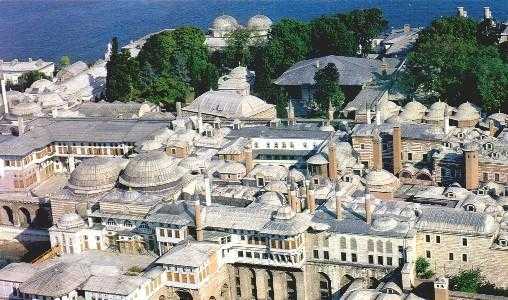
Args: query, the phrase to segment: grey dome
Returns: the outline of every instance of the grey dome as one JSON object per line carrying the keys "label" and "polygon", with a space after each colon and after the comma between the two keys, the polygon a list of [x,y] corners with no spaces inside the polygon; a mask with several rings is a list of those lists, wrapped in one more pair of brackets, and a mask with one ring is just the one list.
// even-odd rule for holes
{"label": "grey dome", "polygon": [[282,206],[283,196],[276,192],[269,191],[262,194],[258,199],[259,203],[269,206],[275,206],[277,207]]}
{"label": "grey dome", "polygon": [[84,221],[80,216],[75,213],[69,213],[62,215],[62,216],[57,222],[57,226],[58,228],[67,229],[76,228],[85,225]]}
{"label": "grey dome", "polygon": [[186,173],[184,169],[177,166],[177,160],[160,151],[156,150],[144,152],[131,159],[122,173],[119,179],[120,183],[128,187],[149,190],[158,190],[176,185],[183,175]]}
{"label": "grey dome", "polygon": [[116,158],[94,157],[95,158],[86,159],[74,169],[69,178],[68,187],[74,190],[75,193],[86,194],[91,194],[103,192],[112,189],[115,185],[122,167],[124,163],[123,159]]}
{"label": "grey dome", "polygon": [[236,30],[239,26],[238,23],[235,18],[232,17],[228,15],[223,15],[218,17],[213,21],[211,30],[224,31],[232,31]]}
{"label": "grey dome", "polygon": [[278,209],[274,216],[274,219],[281,220],[287,220],[292,219],[295,215],[296,214],[289,205],[284,205]]}
{"label": "grey dome", "polygon": [[247,27],[248,29],[254,31],[266,31],[270,29],[273,23],[271,19],[264,15],[255,15],[248,20]]}

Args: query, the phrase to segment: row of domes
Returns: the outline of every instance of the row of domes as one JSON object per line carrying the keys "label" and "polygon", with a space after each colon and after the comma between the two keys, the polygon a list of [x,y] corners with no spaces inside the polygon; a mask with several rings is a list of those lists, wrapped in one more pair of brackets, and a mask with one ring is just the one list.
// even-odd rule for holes
{"label": "row of domes", "polygon": [[[223,15],[218,17],[214,20],[210,29],[213,31],[233,31],[241,27],[240,26],[236,19],[231,16],[227,15]],[[266,31],[270,29],[272,25],[271,19],[264,15],[255,15],[249,19],[247,23],[246,28],[253,31]]]}
{"label": "row of domes", "polygon": [[390,101],[385,101],[379,105],[382,113],[386,112],[383,117],[389,123],[391,123],[424,120],[435,122],[443,120],[446,114],[452,118],[459,121],[468,121],[479,120],[481,116],[479,109],[469,102],[462,103],[456,108],[453,107],[444,102],[439,101],[434,103],[428,108],[419,102],[415,101],[412,101],[406,104],[399,114],[399,107]]}

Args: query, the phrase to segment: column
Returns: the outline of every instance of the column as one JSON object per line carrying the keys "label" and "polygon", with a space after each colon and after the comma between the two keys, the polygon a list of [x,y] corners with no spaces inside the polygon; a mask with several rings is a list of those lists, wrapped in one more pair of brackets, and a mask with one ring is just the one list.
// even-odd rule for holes
{"label": "column", "polygon": [[257,293],[255,298],[259,300],[263,300],[267,299],[268,295],[268,279],[266,270],[262,269],[256,269],[255,271],[256,289]]}
{"label": "column", "polygon": [[251,270],[247,268],[243,267],[239,267],[240,286],[241,292],[241,299],[249,300],[253,298],[252,291],[252,281],[251,283],[252,274]]}
{"label": "column", "polygon": [[273,282],[274,296],[274,300],[283,300],[287,299],[287,285],[286,278],[284,272],[280,271],[273,271]]}
{"label": "column", "polygon": [[306,299],[305,295],[306,290],[305,273],[303,272],[294,272],[293,275],[295,276],[296,284],[297,299],[300,300],[304,300]]}

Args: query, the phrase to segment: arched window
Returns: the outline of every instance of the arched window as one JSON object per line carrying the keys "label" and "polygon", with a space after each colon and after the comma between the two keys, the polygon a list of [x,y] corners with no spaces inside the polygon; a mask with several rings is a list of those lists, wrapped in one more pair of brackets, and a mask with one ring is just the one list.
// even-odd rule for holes
{"label": "arched window", "polygon": [[29,226],[31,223],[31,218],[30,213],[26,208],[22,207],[19,209],[21,213],[20,216],[21,217],[20,220],[22,226]]}
{"label": "arched window", "polygon": [[319,274],[319,279],[320,299],[323,300],[327,300],[331,299],[331,283],[330,279],[326,274],[320,273]]}
{"label": "arched window", "polygon": [[1,213],[0,218],[1,223],[5,225],[14,225],[14,219],[13,212],[11,208],[7,206],[3,206],[2,209]]}
{"label": "arched window", "polygon": [[112,219],[111,218],[107,220],[107,225],[111,225],[112,226],[116,225],[116,222]]}
{"label": "arched window", "polygon": [[368,242],[368,251],[369,251],[373,252],[374,250],[374,244],[373,240],[369,239]]}
{"label": "arched window", "polygon": [[131,221],[129,220],[125,220],[124,222],[124,226],[127,227],[132,227],[133,226]]}
{"label": "arched window", "polygon": [[346,239],[345,237],[341,237],[340,240],[340,247],[341,249],[345,249],[347,248]]}
{"label": "arched window", "polygon": [[473,204],[469,204],[465,206],[466,210],[467,211],[475,212],[476,210],[475,206]]}
{"label": "arched window", "polygon": [[357,246],[356,239],[352,237],[350,240],[350,246],[351,250],[357,250]]}
{"label": "arched window", "polygon": [[142,222],[139,226],[140,229],[148,229],[149,228],[147,224],[144,222]]}

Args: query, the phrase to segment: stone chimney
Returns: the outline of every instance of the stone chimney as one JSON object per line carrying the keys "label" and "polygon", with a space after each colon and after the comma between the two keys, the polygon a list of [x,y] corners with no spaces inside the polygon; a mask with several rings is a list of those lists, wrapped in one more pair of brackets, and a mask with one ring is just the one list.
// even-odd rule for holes
{"label": "stone chimney", "polygon": [[468,190],[474,190],[478,188],[479,184],[479,170],[478,172],[479,166],[479,154],[477,149],[474,144],[466,144],[463,151],[464,159],[464,164],[465,188]]}
{"label": "stone chimney", "polygon": [[205,205],[207,206],[211,206],[212,202],[211,195],[211,185],[210,178],[207,172],[205,170],[204,175],[205,193]]}
{"label": "stone chimney", "polygon": [[373,143],[373,166],[376,171],[380,171],[383,167],[382,158],[382,152],[381,139],[377,130],[375,130],[372,137]]}
{"label": "stone chimney", "polygon": [[25,131],[25,125],[23,117],[18,117],[17,119],[18,135],[19,136],[20,136],[24,135]]}
{"label": "stone chimney", "polygon": [[328,147],[328,177],[334,182],[337,178],[337,161],[336,154],[337,156],[336,146],[335,142],[330,138],[329,140]]}
{"label": "stone chimney", "polygon": [[434,282],[434,300],[448,300],[449,298],[449,279],[445,277],[438,277]]}
{"label": "stone chimney", "polygon": [[445,134],[448,134],[450,129],[450,112],[448,107],[446,107],[444,113],[444,129],[443,129]]}
{"label": "stone chimney", "polygon": [[249,140],[249,142],[244,148],[244,159],[246,170],[246,174],[249,174],[252,170],[254,166],[253,159],[253,154],[251,146]]}
{"label": "stone chimney", "polygon": [[402,156],[401,158],[402,152],[401,131],[400,124],[396,123],[393,127],[393,146],[392,144],[393,150],[393,173],[396,175],[401,171],[402,167]]}
{"label": "stone chimney", "polygon": [[295,125],[296,123],[295,113],[294,108],[291,101],[290,99],[288,105],[286,109],[287,111],[288,125],[291,126]]}
{"label": "stone chimney", "polygon": [[196,240],[201,242],[204,238],[204,230],[202,222],[202,209],[199,196],[199,195],[196,188],[193,196],[195,212],[195,216],[196,236]]}
{"label": "stone chimney", "polygon": [[311,179],[307,185],[307,206],[309,210],[310,213],[313,214],[315,213],[316,206],[315,199],[315,191],[314,184],[312,180]]}
{"label": "stone chimney", "polygon": [[492,14],[490,8],[491,7],[484,7],[484,20],[491,19],[492,19]]}
{"label": "stone chimney", "polygon": [[365,195],[364,207],[365,211],[365,220],[368,225],[370,225],[372,222],[372,217],[371,200],[371,196],[369,192],[368,191]]}
{"label": "stone chimney", "polygon": [[5,114],[9,114],[9,107],[6,92],[6,79],[5,74],[2,74],[2,78],[0,80],[1,89],[3,105],[4,107],[4,112]]}
{"label": "stone chimney", "polygon": [[459,17],[465,17],[463,18],[467,17],[467,11],[463,8],[465,7],[457,7],[457,13]]}
{"label": "stone chimney", "polygon": [[376,108],[376,116],[375,114],[376,125],[378,125],[378,126],[382,124],[381,117],[381,112],[377,106]]}
{"label": "stone chimney", "polygon": [[178,103],[177,101],[175,105],[176,107],[176,115],[177,117],[181,117],[182,115],[182,103],[178,101]]}
{"label": "stone chimney", "polygon": [[370,108],[367,108],[366,113],[366,122],[367,124],[371,124],[371,113]]}
{"label": "stone chimney", "polygon": [[336,219],[338,220],[342,219],[342,201],[343,193],[341,192],[336,192],[335,195],[335,204],[336,208],[335,209],[336,215]]}

